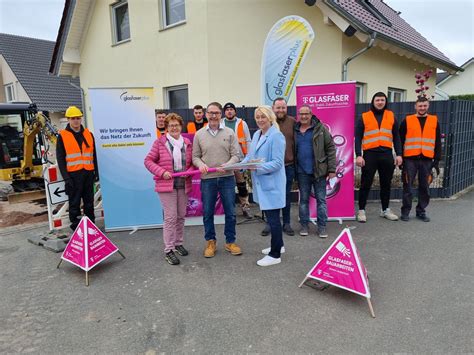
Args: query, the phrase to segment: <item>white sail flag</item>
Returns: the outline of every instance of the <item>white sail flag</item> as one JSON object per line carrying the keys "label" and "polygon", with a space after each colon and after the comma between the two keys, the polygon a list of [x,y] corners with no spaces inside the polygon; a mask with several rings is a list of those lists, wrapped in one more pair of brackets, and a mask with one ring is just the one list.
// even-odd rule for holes
{"label": "white sail flag", "polygon": [[262,102],[267,105],[271,105],[276,97],[282,97],[288,100],[295,85],[298,74],[307,53],[315,35],[313,30],[308,22],[303,18],[299,16],[288,16],[279,20],[272,28],[268,34],[264,46],[262,60],[262,93]]}

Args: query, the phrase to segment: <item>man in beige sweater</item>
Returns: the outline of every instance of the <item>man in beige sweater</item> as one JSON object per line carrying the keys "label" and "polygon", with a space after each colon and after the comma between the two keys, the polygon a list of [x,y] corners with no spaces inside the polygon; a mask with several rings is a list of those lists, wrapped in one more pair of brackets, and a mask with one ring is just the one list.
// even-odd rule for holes
{"label": "man in beige sweater", "polygon": [[[212,102],[207,106],[206,115],[209,124],[195,134],[193,145],[193,163],[201,172],[201,192],[203,207],[203,217],[206,245],[204,256],[209,259],[216,254],[216,236],[214,222],[214,212],[219,192],[224,209],[225,217],[225,225],[224,232],[226,240],[225,249],[233,255],[238,255],[242,254],[240,247],[235,243],[236,237],[235,192],[236,184],[233,171],[222,170],[223,166],[240,162],[240,150],[237,138],[233,130],[221,123],[222,107],[218,102]],[[208,168],[218,168],[217,172],[208,173]]]}

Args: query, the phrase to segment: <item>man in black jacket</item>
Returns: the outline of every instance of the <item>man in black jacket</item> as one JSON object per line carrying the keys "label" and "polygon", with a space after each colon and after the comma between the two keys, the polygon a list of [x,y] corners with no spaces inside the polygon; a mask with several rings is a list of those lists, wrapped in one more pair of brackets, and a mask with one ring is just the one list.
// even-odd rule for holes
{"label": "man in black jacket", "polygon": [[434,169],[439,177],[439,163],[441,159],[442,152],[440,128],[437,116],[429,114],[429,100],[425,97],[419,97],[415,104],[415,114],[407,116],[400,124],[400,138],[403,149],[403,170],[402,174],[403,188],[403,202],[401,210],[401,221],[409,221],[409,215],[412,205],[412,191],[416,176],[418,175],[418,203],[416,207],[416,217],[425,222],[431,221],[425,212],[430,200],[429,187],[433,177],[432,170]]}
{"label": "man in black jacket", "polygon": [[98,171],[94,137],[90,131],[82,126],[82,113],[76,106],[72,106],[67,109],[66,115],[68,122],[66,129],[60,131],[57,142],[56,153],[58,166],[65,183],[66,194],[68,194],[70,227],[74,232],[80,221],[81,212],[80,208],[81,200],[83,201],[84,213],[92,222],[95,222],[94,207],[94,193],[93,191],[94,181],[98,180]]}
{"label": "man in black jacket", "polygon": [[[385,94],[381,92],[377,92],[372,98],[370,110],[363,113],[361,118],[357,122],[355,134],[355,143],[356,165],[362,168],[361,183],[359,191],[359,210],[357,214],[357,220],[362,223],[366,222],[365,206],[375,174],[378,170],[379,175],[380,187],[381,210],[380,216],[389,220],[394,221],[398,220],[398,216],[391,212],[389,205],[391,189],[391,182],[395,166],[400,166],[402,163],[402,149],[399,134],[399,128],[397,120],[392,112],[386,108],[388,100]],[[393,149],[395,150],[396,156],[395,161],[393,157]]]}

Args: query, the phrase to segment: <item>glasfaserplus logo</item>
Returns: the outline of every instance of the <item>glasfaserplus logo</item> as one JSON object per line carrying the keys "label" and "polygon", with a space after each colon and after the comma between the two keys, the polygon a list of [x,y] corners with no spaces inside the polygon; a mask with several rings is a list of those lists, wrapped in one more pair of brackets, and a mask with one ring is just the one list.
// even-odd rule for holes
{"label": "glasfaserplus logo", "polygon": [[298,55],[298,51],[300,47],[302,42],[301,40],[297,40],[294,45],[290,50],[285,62],[284,61],[282,69],[278,72],[277,77],[277,82],[272,86],[273,96],[269,91],[269,83],[266,84],[267,94],[268,97],[273,100],[275,97],[284,96],[284,92],[283,90],[288,79],[288,75],[291,74],[291,70],[293,65],[293,62]]}
{"label": "glasfaserplus logo", "polygon": [[275,95],[280,96],[284,95],[282,90],[287,80],[288,75],[290,72],[293,61],[297,56],[298,54],[298,50],[302,41],[301,40],[297,40],[294,45],[290,50],[289,54],[285,63],[281,71],[277,74],[278,76],[278,80],[277,84],[273,86],[274,91]]}
{"label": "glasfaserplus logo", "polygon": [[129,101],[138,101],[149,100],[149,97],[147,96],[135,96],[132,94],[128,95],[127,96],[128,92],[124,92],[120,95],[120,99],[126,102]]}

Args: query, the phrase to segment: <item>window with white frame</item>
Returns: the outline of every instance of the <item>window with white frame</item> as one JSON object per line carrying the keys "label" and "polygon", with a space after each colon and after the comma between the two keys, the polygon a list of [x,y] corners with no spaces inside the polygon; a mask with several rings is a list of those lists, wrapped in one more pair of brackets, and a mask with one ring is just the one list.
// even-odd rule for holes
{"label": "window with white frame", "polygon": [[16,100],[16,95],[15,88],[13,83],[9,83],[4,86],[5,88],[6,101],[9,102],[17,101]]}
{"label": "window with white frame", "polygon": [[184,23],[186,19],[185,14],[185,0],[161,0],[162,25],[163,29],[177,24]]}
{"label": "window with white frame", "polygon": [[111,5],[112,24],[113,30],[113,38],[114,44],[117,44],[126,41],[130,39],[130,25],[129,20],[128,1],[121,1]]}
{"label": "window with white frame", "polygon": [[401,102],[405,101],[406,94],[406,90],[388,87],[388,101],[391,102]]}
{"label": "window with white frame", "polygon": [[365,95],[366,91],[365,89],[366,85],[365,83],[357,82],[356,85],[355,99],[355,103],[365,103],[366,101]]}
{"label": "window with white frame", "polygon": [[176,86],[165,88],[165,99],[166,105],[168,109],[178,109],[189,108],[188,93],[188,85],[179,85],[181,86]]}

